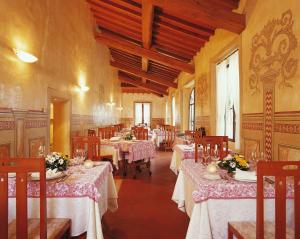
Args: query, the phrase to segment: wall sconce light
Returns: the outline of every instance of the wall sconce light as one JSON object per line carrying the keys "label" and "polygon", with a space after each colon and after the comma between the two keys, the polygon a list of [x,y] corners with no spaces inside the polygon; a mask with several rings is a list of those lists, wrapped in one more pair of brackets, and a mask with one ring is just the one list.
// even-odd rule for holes
{"label": "wall sconce light", "polygon": [[26,52],[19,49],[14,48],[13,50],[17,57],[22,61],[28,63],[33,63],[37,61],[38,59],[38,58],[31,54]]}
{"label": "wall sconce light", "polygon": [[107,105],[109,106],[113,106],[117,103],[113,102],[108,102]]}
{"label": "wall sconce light", "polygon": [[89,87],[85,85],[81,85],[80,87],[79,85],[79,91],[81,92],[85,92],[89,91]]}

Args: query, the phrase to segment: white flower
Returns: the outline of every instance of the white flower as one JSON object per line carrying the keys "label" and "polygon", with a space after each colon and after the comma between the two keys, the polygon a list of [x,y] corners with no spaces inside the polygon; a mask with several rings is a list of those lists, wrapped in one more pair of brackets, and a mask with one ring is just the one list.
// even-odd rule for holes
{"label": "white flower", "polygon": [[236,163],[234,162],[230,162],[230,166],[231,168],[235,168],[236,167]]}
{"label": "white flower", "polygon": [[64,161],[62,158],[59,160],[59,164],[62,165],[63,165]]}

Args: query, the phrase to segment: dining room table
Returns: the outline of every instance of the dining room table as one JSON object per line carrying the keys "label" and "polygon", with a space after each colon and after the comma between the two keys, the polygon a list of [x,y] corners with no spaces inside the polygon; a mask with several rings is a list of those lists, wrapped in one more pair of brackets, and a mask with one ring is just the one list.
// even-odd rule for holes
{"label": "dining room table", "polygon": [[[112,165],[108,162],[96,162],[94,167],[88,169],[82,165],[71,166],[63,173],[62,177],[56,178],[51,180],[47,179],[46,186],[47,210],[47,218],[67,218],[71,219],[71,236],[78,236],[86,232],[86,238],[91,239],[104,239],[101,224],[101,217],[108,211],[115,211],[118,207],[118,198],[115,184],[112,173]],[[28,175],[28,218],[39,218],[39,180]],[[16,201],[15,197],[16,189],[15,178],[10,176],[8,185],[9,197],[9,222],[16,218]]]}
{"label": "dining room table", "polygon": [[[195,145],[193,144],[176,144],[175,146],[174,144],[173,151],[170,166],[170,168],[177,176],[181,167],[181,164],[183,160],[188,159],[195,158]],[[202,156],[202,151],[200,148],[198,153],[199,159],[200,160]]]}
{"label": "dining room table", "polygon": [[[218,170],[215,174],[220,176],[215,177],[211,177],[208,172],[206,166],[200,163],[196,163],[193,159],[185,159],[182,163],[173,193],[172,200],[177,203],[178,209],[186,213],[190,218],[188,229],[186,235],[186,239],[210,239],[214,238],[223,239],[227,238],[228,221],[256,221],[256,192],[257,186],[256,182],[245,180],[239,181],[231,177],[223,170]],[[271,181],[265,181],[265,220],[274,221],[275,202],[274,198],[275,194],[274,185]],[[294,210],[293,205],[293,188],[291,185],[287,187],[287,225],[293,227]]]}
{"label": "dining room table", "polygon": [[114,165],[118,165],[121,160],[123,163],[124,168],[123,169],[126,175],[125,161],[130,164],[133,162],[143,160],[146,162],[150,160],[154,159],[156,153],[155,148],[153,141],[149,140],[128,140],[121,139],[117,140],[101,140],[101,151],[103,146],[111,149],[111,152],[118,156],[114,158],[113,159],[113,163]]}

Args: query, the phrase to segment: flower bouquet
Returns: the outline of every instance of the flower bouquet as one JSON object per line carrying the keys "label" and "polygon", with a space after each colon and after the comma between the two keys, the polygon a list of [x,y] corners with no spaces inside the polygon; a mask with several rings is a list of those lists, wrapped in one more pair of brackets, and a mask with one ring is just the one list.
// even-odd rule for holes
{"label": "flower bouquet", "polygon": [[236,168],[245,171],[249,170],[249,165],[247,161],[244,157],[244,156],[237,154],[232,154],[234,155],[229,154],[229,155],[218,163],[218,166],[223,169],[225,169],[229,172],[227,173],[232,173],[236,171]]}
{"label": "flower bouquet", "polygon": [[134,134],[128,133],[127,133],[124,138],[124,140],[128,141],[132,140],[134,136],[132,135]]}
{"label": "flower bouquet", "polygon": [[61,153],[56,152],[52,152],[46,156],[46,170],[54,170],[58,172],[61,171],[65,171],[67,168],[67,164],[68,160],[67,156],[66,156]]}

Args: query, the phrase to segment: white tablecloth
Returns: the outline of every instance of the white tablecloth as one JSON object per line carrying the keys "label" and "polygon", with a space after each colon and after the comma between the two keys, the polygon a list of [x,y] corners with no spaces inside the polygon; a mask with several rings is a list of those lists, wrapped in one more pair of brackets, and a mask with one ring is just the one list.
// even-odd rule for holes
{"label": "white tablecloth", "polygon": [[[178,208],[182,211],[186,212],[190,218],[190,221],[186,237],[186,239],[223,239],[227,238],[227,229],[228,221],[256,221],[256,199],[212,199],[199,203],[193,203],[192,192],[196,189],[196,185],[193,184],[192,180],[184,175],[183,171],[179,171],[179,173],[173,194],[172,199],[174,201],[178,204]],[[269,220],[274,221],[274,199],[267,199],[265,202],[265,220]],[[293,205],[293,200],[287,200],[287,224],[293,228],[293,214],[294,210]]]}
{"label": "white tablecloth", "polygon": [[101,144],[101,156],[106,155],[112,155],[112,160],[114,165],[118,170],[118,162],[123,159],[122,158],[120,154],[120,150],[112,145],[105,145]]}
{"label": "white tablecloth", "polygon": [[191,146],[183,144],[176,144],[173,148],[173,152],[170,167],[170,169],[177,175],[180,169],[181,163],[183,159],[184,161],[184,151],[186,148],[190,149],[191,147]]}
{"label": "white tablecloth", "polygon": [[[101,224],[101,218],[107,210],[114,211],[118,208],[117,199],[117,193],[112,173],[109,174],[99,188],[101,195],[99,203],[88,197],[56,198],[47,198],[47,218],[69,218],[72,220],[71,231],[71,236],[78,236],[87,231],[87,239],[104,239]],[[39,198],[28,198],[28,218],[39,218]],[[15,198],[9,198],[9,221],[15,219]]]}

